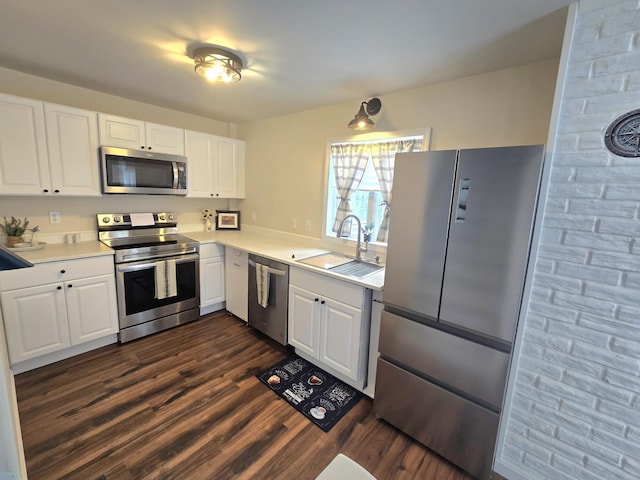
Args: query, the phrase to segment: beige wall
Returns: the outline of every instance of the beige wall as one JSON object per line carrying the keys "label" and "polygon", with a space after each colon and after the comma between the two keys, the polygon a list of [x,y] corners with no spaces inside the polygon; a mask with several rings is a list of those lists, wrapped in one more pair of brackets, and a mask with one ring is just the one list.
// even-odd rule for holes
{"label": "beige wall", "polygon": [[[431,128],[431,148],[436,150],[462,148],[544,143],[547,137],[558,64],[557,59],[380,96],[383,111],[375,118],[377,131],[392,131]],[[359,107],[359,99],[353,102],[239,125],[239,137],[247,141],[247,198],[239,203],[244,223],[319,238],[322,234],[327,142],[354,135],[347,127]],[[297,219],[297,229],[292,228],[292,217]],[[306,231],[307,222],[311,222],[311,231]]]}

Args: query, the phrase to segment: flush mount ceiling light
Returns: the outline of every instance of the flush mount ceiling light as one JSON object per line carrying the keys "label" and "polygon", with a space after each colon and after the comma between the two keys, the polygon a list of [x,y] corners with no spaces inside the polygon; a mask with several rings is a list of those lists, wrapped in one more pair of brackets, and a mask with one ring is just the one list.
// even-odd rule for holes
{"label": "flush mount ceiling light", "polygon": [[379,98],[373,98],[368,101],[363,101],[358,112],[354,118],[349,122],[348,127],[355,130],[368,130],[375,127],[375,123],[368,117],[378,114],[381,108],[381,102]]}
{"label": "flush mount ceiling light", "polygon": [[243,62],[236,54],[228,50],[218,47],[203,47],[193,51],[193,57],[195,64],[195,72],[212,82],[229,83],[236,82],[241,79],[241,71],[243,67]]}

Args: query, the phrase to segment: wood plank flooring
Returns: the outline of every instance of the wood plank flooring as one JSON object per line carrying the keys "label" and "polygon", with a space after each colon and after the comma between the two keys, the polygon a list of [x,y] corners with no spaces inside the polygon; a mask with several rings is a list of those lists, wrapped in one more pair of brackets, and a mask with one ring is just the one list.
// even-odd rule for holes
{"label": "wood plank flooring", "polygon": [[338,453],[344,453],[380,479],[470,480],[469,476],[384,422],[374,417],[371,399],[362,399],[328,434],[322,431],[258,381],[255,375],[286,356],[287,350],[244,324],[241,320],[220,312],[189,324],[123,345],[111,345],[86,354],[16,376],[16,386],[29,480],[71,479],[94,480],[104,475],[107,480],[158,479],[314,479]]}

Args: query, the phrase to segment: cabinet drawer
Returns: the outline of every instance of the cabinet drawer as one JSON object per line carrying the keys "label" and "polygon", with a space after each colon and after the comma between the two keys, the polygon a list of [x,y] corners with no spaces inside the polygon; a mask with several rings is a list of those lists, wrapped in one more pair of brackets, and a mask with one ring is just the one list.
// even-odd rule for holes
{"label": "cabinet drawer", "polygon": [[200,258],[202,259],[216,257],[225,256],[225,247],[222,245],[214,243],[209,243],[207,244],[200,244]]}
{"label": "cabinet drawer", "polygon": [[248,252],[234,248],[230,247],[225,247],[225,253],[227,257],[236,259],[241,260],[246,259],[244,260],[248,260]]}
{"label": "cabinet drawer", "polygon": [[290,268],[290,284],[296,285],[320,295],[331,298],[360,309],[364,309],[364,288],[344,281],[328,277],[324,275],[307,271],[299,268]]}
{"label": "cabinet drawer", "polygon": [[55,262],[40,263],[31,268],[4,271],[0,273],[0,291],[4,291],[77,279],[87,277],[114,273],[113,257],[109,255]]}

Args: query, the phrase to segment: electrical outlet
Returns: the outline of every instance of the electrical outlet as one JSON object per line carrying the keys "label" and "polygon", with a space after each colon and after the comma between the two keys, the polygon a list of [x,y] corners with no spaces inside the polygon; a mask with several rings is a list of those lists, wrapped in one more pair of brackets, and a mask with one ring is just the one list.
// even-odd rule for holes
{"label": "electrical outlet", "polygon": [[293,229],[297,229],[297,219],[296,217],[292,217],[291,220],[291,228]]}
{"label": "electrical outlet", "polygon": [[254,221],[255,223],[256,219],[256,213],[254,210],[251,214],[251,218],[253,222]]}
{"label": "electrical outlet", "polygon": [[308,232],[310,232],[312,227],[311,226],[311,220],[309,219],[308,218],[305,222],[305,230]]}
{"label": "electrical outlet", "polygon": [[53,212],[49,212],[49,220],[51,224],[57,224],[61,223],[61,217],[59,212],[55,212],[51,211]]}

